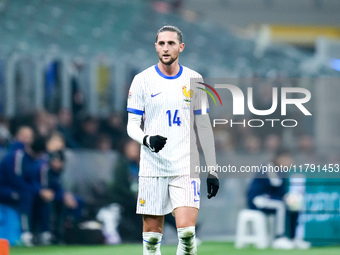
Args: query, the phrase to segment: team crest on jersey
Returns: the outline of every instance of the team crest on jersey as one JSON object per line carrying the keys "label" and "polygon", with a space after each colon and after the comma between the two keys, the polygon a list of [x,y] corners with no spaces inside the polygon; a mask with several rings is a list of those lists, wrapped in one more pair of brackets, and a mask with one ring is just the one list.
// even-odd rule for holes
{"label": "team crest on jersey", "polygon": [[185,97],[185,99],[184,100],[187,105],[189,105],[194,94],[193,90],[189,88],[189,91],[187,88],[187,84],[184,86],[183,86],[182,90],[183,94]]}
{"label": "team crest on jersey", "polygon": [[146,201],[144,199],[140,198],[139,201],[140,205],[143,206],[144,206]]}
{"label": "team crest on jersey", "polygon": [[128,94],[128,99],[130,100],[132,96],[132,93],[130,91]]}

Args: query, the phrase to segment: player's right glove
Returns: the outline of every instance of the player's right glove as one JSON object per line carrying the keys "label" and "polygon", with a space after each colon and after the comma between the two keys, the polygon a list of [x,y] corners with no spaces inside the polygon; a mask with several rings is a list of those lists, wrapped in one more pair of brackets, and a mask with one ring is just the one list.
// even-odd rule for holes
{"label": "player's right glove", "polygon": [[208,196],[207,194],[208,199],[215,197],[219,189],[219,180],[216,173],[214,175],[210,173],[208,173],[207,180],[207,188]]}
{"label": "player's right glove", "polygon": [[156,152],[157,153],[163,148],[166,143],[167,138],[159,135],[153,136],[146,135],[143,139],[143,144],[149,148],[152,152]]}

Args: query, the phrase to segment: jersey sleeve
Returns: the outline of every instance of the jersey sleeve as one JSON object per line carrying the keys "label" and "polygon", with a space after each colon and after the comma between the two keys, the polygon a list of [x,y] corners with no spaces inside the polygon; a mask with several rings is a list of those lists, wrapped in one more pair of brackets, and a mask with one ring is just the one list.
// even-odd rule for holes
{"label": "jersey sleeve", "polygon": [[136,76],[135,76],[133,80],[129,91],[127,103],[127,111],[135,114],[142,115],[143,115],[145,106],[143,83],[142,82],[138,75]]}
{"label": "jersey sleeve", "polygon": [[209,106],[208,98],[207,97],[207,93],[208,93],[205,86],[202,84],[200,83],[204,83],[203,78],[201,77],[193,79],[192,80],[192,81],[194,89],[194,101],[193,110],[195,115],[200,114],[205,114],[209,112],[210,111]]}

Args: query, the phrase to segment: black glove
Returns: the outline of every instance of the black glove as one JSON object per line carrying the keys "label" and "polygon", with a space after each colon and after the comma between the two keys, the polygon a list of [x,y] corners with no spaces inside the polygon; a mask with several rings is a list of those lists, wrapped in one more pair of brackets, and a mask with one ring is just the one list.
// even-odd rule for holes
{"label": "black glove", "polygon": [[156,152],[157,153],[163,148],[166,143],[167,138],[166,137],[158,136],[160,135],[152,136],[146,135],[143,139],[143,144],[149,148],[152,152]]}
{"label": "black glove", "polygon": [[215,176],[209,173],[207,177],[207,186],[208,196],[207,194],[208,199],[215,197],[219,189],[219,179]]}

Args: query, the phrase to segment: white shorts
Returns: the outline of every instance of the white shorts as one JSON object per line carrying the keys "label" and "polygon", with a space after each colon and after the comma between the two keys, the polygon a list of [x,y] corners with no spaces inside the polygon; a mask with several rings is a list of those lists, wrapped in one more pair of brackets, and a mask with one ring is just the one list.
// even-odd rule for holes
{"label": "white shorts", "polygon": [[165,215],[171,213],[176,207],[194,207],[199,209],[200,203],[200,178],[192,178],[188,175],[183,176],[163,177],[139,177],[139,189],[136,214],[153,215]]}

